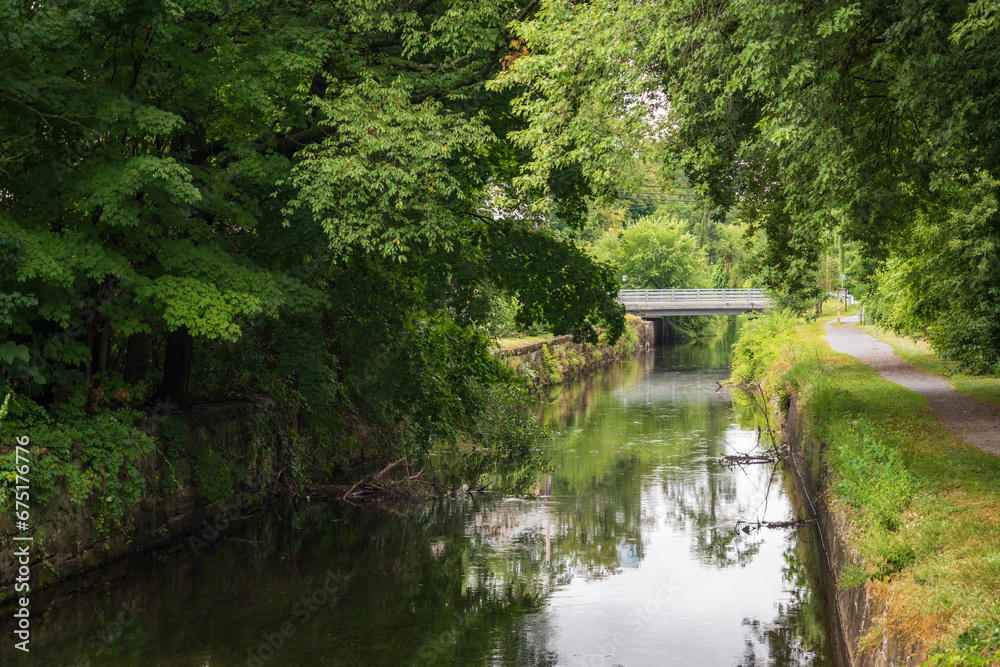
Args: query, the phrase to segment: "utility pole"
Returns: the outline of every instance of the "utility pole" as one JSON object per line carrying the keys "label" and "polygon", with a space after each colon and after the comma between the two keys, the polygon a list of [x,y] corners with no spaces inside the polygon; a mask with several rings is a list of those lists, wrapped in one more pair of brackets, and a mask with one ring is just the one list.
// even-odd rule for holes
{"label": "utility pole", "polygon": [[838,233],[839,253],[839,267],[842,278],[842,288],[843,286],[844,278],[845,274],[844,270],[845,262],[845,256],[844,243],[842,234]]}
{"label": "utility pole", "polygon": [[839,249],[839,267],[841,278],[841,285],[837,292],[837,322],[840,323],[841,309],[841,295],[844,289],[845,276],[844,271],[844,246],[842,233],[838,232],[837,234],[837,238]]}

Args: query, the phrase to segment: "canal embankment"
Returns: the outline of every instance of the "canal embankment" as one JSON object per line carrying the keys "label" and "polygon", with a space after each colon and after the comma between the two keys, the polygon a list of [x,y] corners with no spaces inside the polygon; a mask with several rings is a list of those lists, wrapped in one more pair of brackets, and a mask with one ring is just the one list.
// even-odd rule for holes
{"label": "canal embankment", "polygon": [[[128,572],[132,566],[128,560],[167,544],[196,551],[209,547],[223,536],[232,523],[240,520],[263,500],[267,487],[280,474],[282,455],[274,402],[262,399],[254,401],[232,401],[152,414],[139,426],[155,440],[152,449],[136,457],[133,471],[127,480],[139,495],[135,503],[117,502],[111,491],[91,502],[86,502],[76,479],[53,485],[47,495],[36,494],[30,524],[32,542],[27,565],[10,549],[0,550],[0,604],[15,598],[18,579],[30,579],[33,591],[73,578],[78,588],[98,587]],[[12,512],[0,515],[0,531],[8,542],[19,532]],[[126,568],[103,567],[125,557]],[[33,453],[45,445],[40,442],[29,446]],[[177,541],[187,534],[186,543]],[[26,576],[21,566],[29,568]]]}
{"label": "canal embankment", "polygon": [[[122,558],[114,567],[128,573],[103,586],[52,598],[56,591],[38,592],[33,613],[38,616],[39,640],[19,664],[161,665],[166,654],[174,664],[315,665],[318,655],[332,663],[393,667],[400,665],[499,665],[628,666],[769,664],[775,667],[832,667],[814,564],[812,526],[800,525],[774,530],[737,530],[740,520],[787,522],[801,501],[783,471],[763,466],[737,470],[717,464],[721,456],[751,450],[760,443],[759,422],[719,388],[738,327],[732,321],[722,335],[675,348],[658,348],[552,389],[538,405],[538,419],[552,428],[537,444],[543,457],[531,468],[515,462],[486,493],[439,497],[432,502],[383,508],[336,503],[307,503],[233,518],[214,540],[191,544],[186,536],[175,551],[159,548],[151,558]],[[116,620],[123,603],[138,611],[125,627]]]}
{"label": "canal embankment", "polygon": [[[134,503],[117,500],[125,492],[108,488],[96,501],[85,502],[82,490],[94,481],[84,475],[54,477],[48,486],[37,485],[31,524],[33,540],[28,566],[32,587],[39,589],[71,579],[83,587],[100,585],[117,574],[105,566],[121,558],[130,559],[172,543],[187,540],[181,547],[196,550],[212,545],[228,530],[231,522],[242,520],[290,474],[288,461],[320,470],[314,477],[323,481],[323,455],[328,455],[316,435],[301,427],[295,438],[282,437],[288,427],[273,400],[261,399],[200,405],[182,410],[154,410],[139,426],[152,440],[146,451],[134,454],[133,474],[117,476],[112,481],[133,491]],[[498,351],[533,391],[589,374],[649,346],[649,329],[640,318],[628,316],[628,326],[616,344],[573,344],[571,336],[555,337]],[[0,552],[0,605],[16,597],[16,584],[22,564],[11,549]],[[0,515],[0,532],[8,539],[19,532],[12,512]],[[49,442],[37,442],[29,447],[40,450]],[[297,452],[286,451],[290,442],[297,442]]]}
{"label": "canal embankment", "polygon": [[853,357],[832,351],[822,323],[792,325],[785,335],[749,336],[745,344],[757,348],[748,357],[766,361],[757,379],[784,415],[784,429],[793,453],[793,462],[815,507],[832,576],[830,585],[851,665],[997,665],[1000,646],[1000,458],[978,449],[945,426],[920,394],[885,379],[879,371]]}
{"label": "canal embankment", "polygon": [[622,360],[652,346],[652,332],[650,326],[640,318],[632,315],[626,315],[626,328],[621,337],[613,344],[603,341],[597,344],[573,342],[572,336],[556,336],[545,338],[531,337],[521,343],[514,340],[507,346],[495,349],[494,353],[501,357],[509,367],[522,377],[532,392],[587,375],[614,362]]}

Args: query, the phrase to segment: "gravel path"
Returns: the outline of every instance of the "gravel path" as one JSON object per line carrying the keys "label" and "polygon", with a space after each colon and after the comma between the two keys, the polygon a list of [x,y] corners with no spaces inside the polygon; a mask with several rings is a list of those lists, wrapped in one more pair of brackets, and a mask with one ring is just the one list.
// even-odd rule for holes
{"label": "gravel path", "polygon": [[890,346],[857,329],[852,324],[859,322],[857,314],[841,319],[844,324],[837,326],[835,322],[825,323],[826,339],[834,351],[852,356],[875,369],[886,379],[918,393],[927,398],[930,410],[938,416],[942,425],[970,443],[986,452],[1000,456],[1000,408],[979,401],[955,391],[948,380],[932,374],[921,372],[901,359]]}

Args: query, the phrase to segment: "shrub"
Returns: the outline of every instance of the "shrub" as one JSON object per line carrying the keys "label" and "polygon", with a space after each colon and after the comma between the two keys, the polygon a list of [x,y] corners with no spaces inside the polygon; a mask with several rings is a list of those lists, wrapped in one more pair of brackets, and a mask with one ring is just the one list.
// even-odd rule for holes
{"label": "shrub", "polygon": [[[68,490],[72,502],[80,507],[91,501],[98,511],[99,529],[104,527],[106,518],[112,517],[119,525],[127,509],[139,501],[147,480],[137,467],[141,458],[153,451],[155,443],[152,437],[132,426],[142,414],[126,409],[105,412],[63,424],[33,418],[34,412],[22,404],[19,411],[23,419],[4,420],[0,425],[0,439],[11,442],[15,436],[27,436],[29,440],[32,504],[42,508],[64,488]],[[0,465],[6,472],[0,476],[0,510],[5,512],[13,497],[12,491],[16,481],[13,472],[16,453],[12,452],[0,456]],[[15,402],[32,403],[29,399],[15,397]]]}
{"label": "shrub", "polygon": [[740,337],[733,349],[731,369],[730,383],[741,389],[769,394],[775,389],[773,385],[778,371],[776,364],[782,355],[790,348],[794,335],[796,320],[785,310],[784,312],[772,312],[747,322],[740,333]]}

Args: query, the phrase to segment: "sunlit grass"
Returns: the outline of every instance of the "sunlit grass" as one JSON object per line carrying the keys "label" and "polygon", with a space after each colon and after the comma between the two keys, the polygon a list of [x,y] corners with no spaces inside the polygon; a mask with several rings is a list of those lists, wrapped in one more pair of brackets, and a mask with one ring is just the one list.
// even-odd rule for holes
{"label": "sunlit grass", "polygon": [[[810,436],[825,444],[824,460],[835,479],[849,477],[848,463],[871,455],[872,446],[866,448],[855,424],[860,419],[880,451],[892,451],[892,460],[899,462],[911,486],[909,501],[901,510],[891,502],[899,498],[899,482],[873,478],[869,486],[841,485],[833,490],[833,501],[848,514],[852,544],[860,557],[859,572],[840,572],[843,581],[868,579],[869,593],[888,610],[883,622],[889,630],[921,640],[928,646],[951,647],[962,632],[977,626],[996,628],[1000,606],[1000,458],[984,453],[938,425],[922,396],[882,379],[876,371],[850,357],[831,352],[825,341],[821,323],[800,326],[796,360],[784,375],[790,389],[797,391]],[[897,494],[876,505],[896,514],[887,520],[870,512],[872,493]],[[985,664],[966,661],[944,661],[939,664]]]}
{"label": "sunlit grass", "polygon": [[544,335],[532,336],[527,336],[504,338],[497,339],[498,347],[502,349],[508,349],[536,342],[548,341],[556,337],[551,334],[542,334]]}

